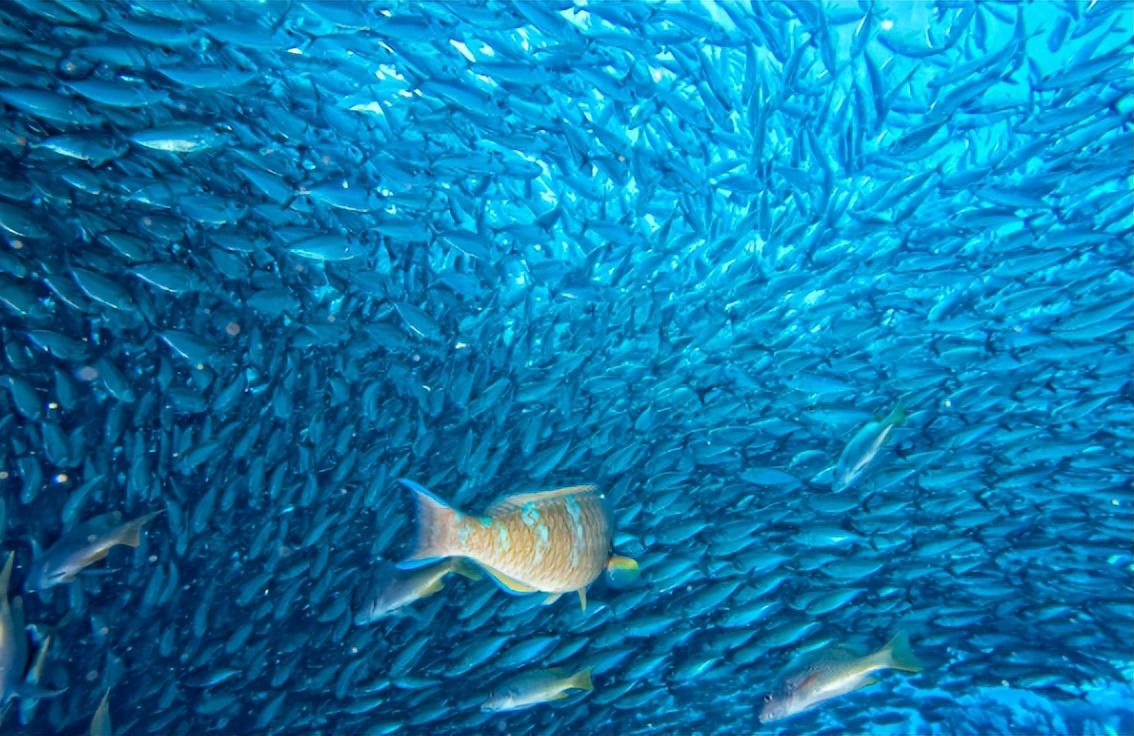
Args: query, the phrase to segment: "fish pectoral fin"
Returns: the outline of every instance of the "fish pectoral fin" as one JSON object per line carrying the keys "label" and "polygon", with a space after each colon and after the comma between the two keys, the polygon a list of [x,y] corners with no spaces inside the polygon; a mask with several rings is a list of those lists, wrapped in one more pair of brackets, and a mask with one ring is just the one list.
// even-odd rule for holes
{"label": "fish pectoral fin", "polygon": [[561,597],[561,593],[552,593],[547,596],[542,605],[546,606],[554,603]]}
{"label": "fish pectoral fin", "polygon": [[474,581],[483,579],[483,574],[470,562],[466,559],[462,558],[453,558],[454,562],[450,571]]}
{"label": "fish pectoral fin", "polygon": [[438,562],[446,558],[431,557],[433,558],[424,558],[410,559],[398,562],[394,566],[399,570],[409,570],[421,568]]}
{"label": "fish pectoral fin", "polygon": [[441,578],[438,578],[430,583],[422,589],[421,594],[422,598],[435,594],[444,588],[444,584]]}
{"label": "fish pectoral fin", "polygon": [[862,681],[861,687],[867,687],[872,685],[878,682],[880,678],[868,675],[863,678]]}
{"label": "fish pectoral fin", "polygon": [[518,595],[537,592],[537,589],[518,581],[487,565],[481,564],[481,566],[503,590],[512,594]]}
{"label": "fish pectoral fin", "polygon": [[581,609],[581,610],[586,611],[587,605],[586,588],[581,588],[577,591],[578,593]]}

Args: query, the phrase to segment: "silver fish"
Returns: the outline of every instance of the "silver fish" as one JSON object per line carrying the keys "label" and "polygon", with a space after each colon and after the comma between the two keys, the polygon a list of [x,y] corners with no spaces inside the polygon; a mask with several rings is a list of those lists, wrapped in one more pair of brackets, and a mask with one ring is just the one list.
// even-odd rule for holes
{"label": "silver fish", "polygon": [[144,525],[162,512],[158,510],[123,524],[120,511],[104,514],[81,523],[67,532],[53,545],[33,562],[25,587],[28,591],[41,590],[73,581],[80,571],[107,556],[111,547],[122,544],[136,548],[140,543],[140,534]]}
{"label": "silver fish", "polygon": [[857,657],[842,648],[834,648],[821,655],[811,664],[787,677],[777,691],[766,695],[759,718],[762,723],[778,721],[806,711],[827,700],[848,693],[876,682],[872,674],[883,669],[896,669],[911,672],[921,672],[922,666],[910,649],[907,635],[903,632],[897,635],[880,650],[864,657]]}

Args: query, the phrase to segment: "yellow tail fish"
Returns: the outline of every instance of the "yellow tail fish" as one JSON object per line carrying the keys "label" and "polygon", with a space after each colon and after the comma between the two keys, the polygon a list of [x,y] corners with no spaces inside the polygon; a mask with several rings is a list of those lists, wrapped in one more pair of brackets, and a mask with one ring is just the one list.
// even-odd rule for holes
{"label": "yellow tail fish", "polygon": [[465,557],[479,565],[505,590],[514,594],[542,592],[550,594],[545,603],[553,602],[566,592],[577,592],[582,608],[586,609],[586,588],[605,570],[624,574],[636,572],[638,567],[634,560],[612,554],[612,524],[601,495],[593,485],[574,486],[550,491],[510,496],[497,501],[481,515],[466,514],[450,506],[419,484],[406,479],[399,481],[414,493],[417,510],[417,543],[413,554],[398,567],[413,568],[445,557]]}

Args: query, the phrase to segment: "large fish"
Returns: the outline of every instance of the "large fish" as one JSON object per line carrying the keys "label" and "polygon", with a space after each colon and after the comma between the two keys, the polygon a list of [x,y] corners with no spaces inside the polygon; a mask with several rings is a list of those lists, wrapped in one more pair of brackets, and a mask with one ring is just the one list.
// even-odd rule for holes
{"label": "large fish", "polygon": [[140,534],[144,525],[162,512],[153,512],[124,523],[120,512],[104,514],[81,523],[69,530],[53,545],[33,562],[25,586],[28,591],[43,590],[53,586],[70,582],[85,568],[106,556],[111,547],[121,544],[136,547],[140,544]]}
{"label": "large fish", "polygon": [[819,656],[809,665],[787,677],[776,692],[766,694],[759,718],[761,722],[766,723],[784,719],[808,710],[825,701],[874,683],[873,673],[886,669],[896,669],[911,672],[921,672],[922,666],[910,649],[907,635],[903,632],[897,635],[879,651],[863,657],[856,656],[844,649],[836,647]]}
{"label": "large fish", "polygon": [[549,593],[546,603],[554,602],[564,592],[578,592],[581,608],[586,609],[586,589],[605,569],[614,572],[637,571],[637,563],[633,560],[612,554],[612,531],[610,518],[601,495],[593,485],[573,486],[550,491],[509,496],[496,502],[481,515],[470,515],[453,508],[413,481],[401,479],[402,484],[413,491],[417,508],[417,543],[413,554],[398,566],[405,568],[414,567],[445,557],[466,557],[479,565],[505,590],[517,594],[540,592]]}

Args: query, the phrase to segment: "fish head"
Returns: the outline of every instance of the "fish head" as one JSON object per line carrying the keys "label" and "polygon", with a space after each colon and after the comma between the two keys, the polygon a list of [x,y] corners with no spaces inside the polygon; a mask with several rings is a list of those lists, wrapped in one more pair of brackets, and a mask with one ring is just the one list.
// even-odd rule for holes
{"label": "fish head", "polygon": [[52,558],[37,559],[32,565],[25,583],[25,590],[29,592],[40,591],[59,585],[69,583],[74,579],[76,571],[67,566],[58,565],[53,563]]}
{"label": "fish head", "polygon": [[503,687],[492,691],[481,707],[481,711],[492,712],[506,711],[514,709],[517,701],[516,694],[512,688]]}
{"label": "fish head", "polygon": [[763,705],[759,715],[759,721],[762,723],[768,723],[784,719],[792,714],[790,707],[790,696],[782,693],[766,693],[763,698]]}

